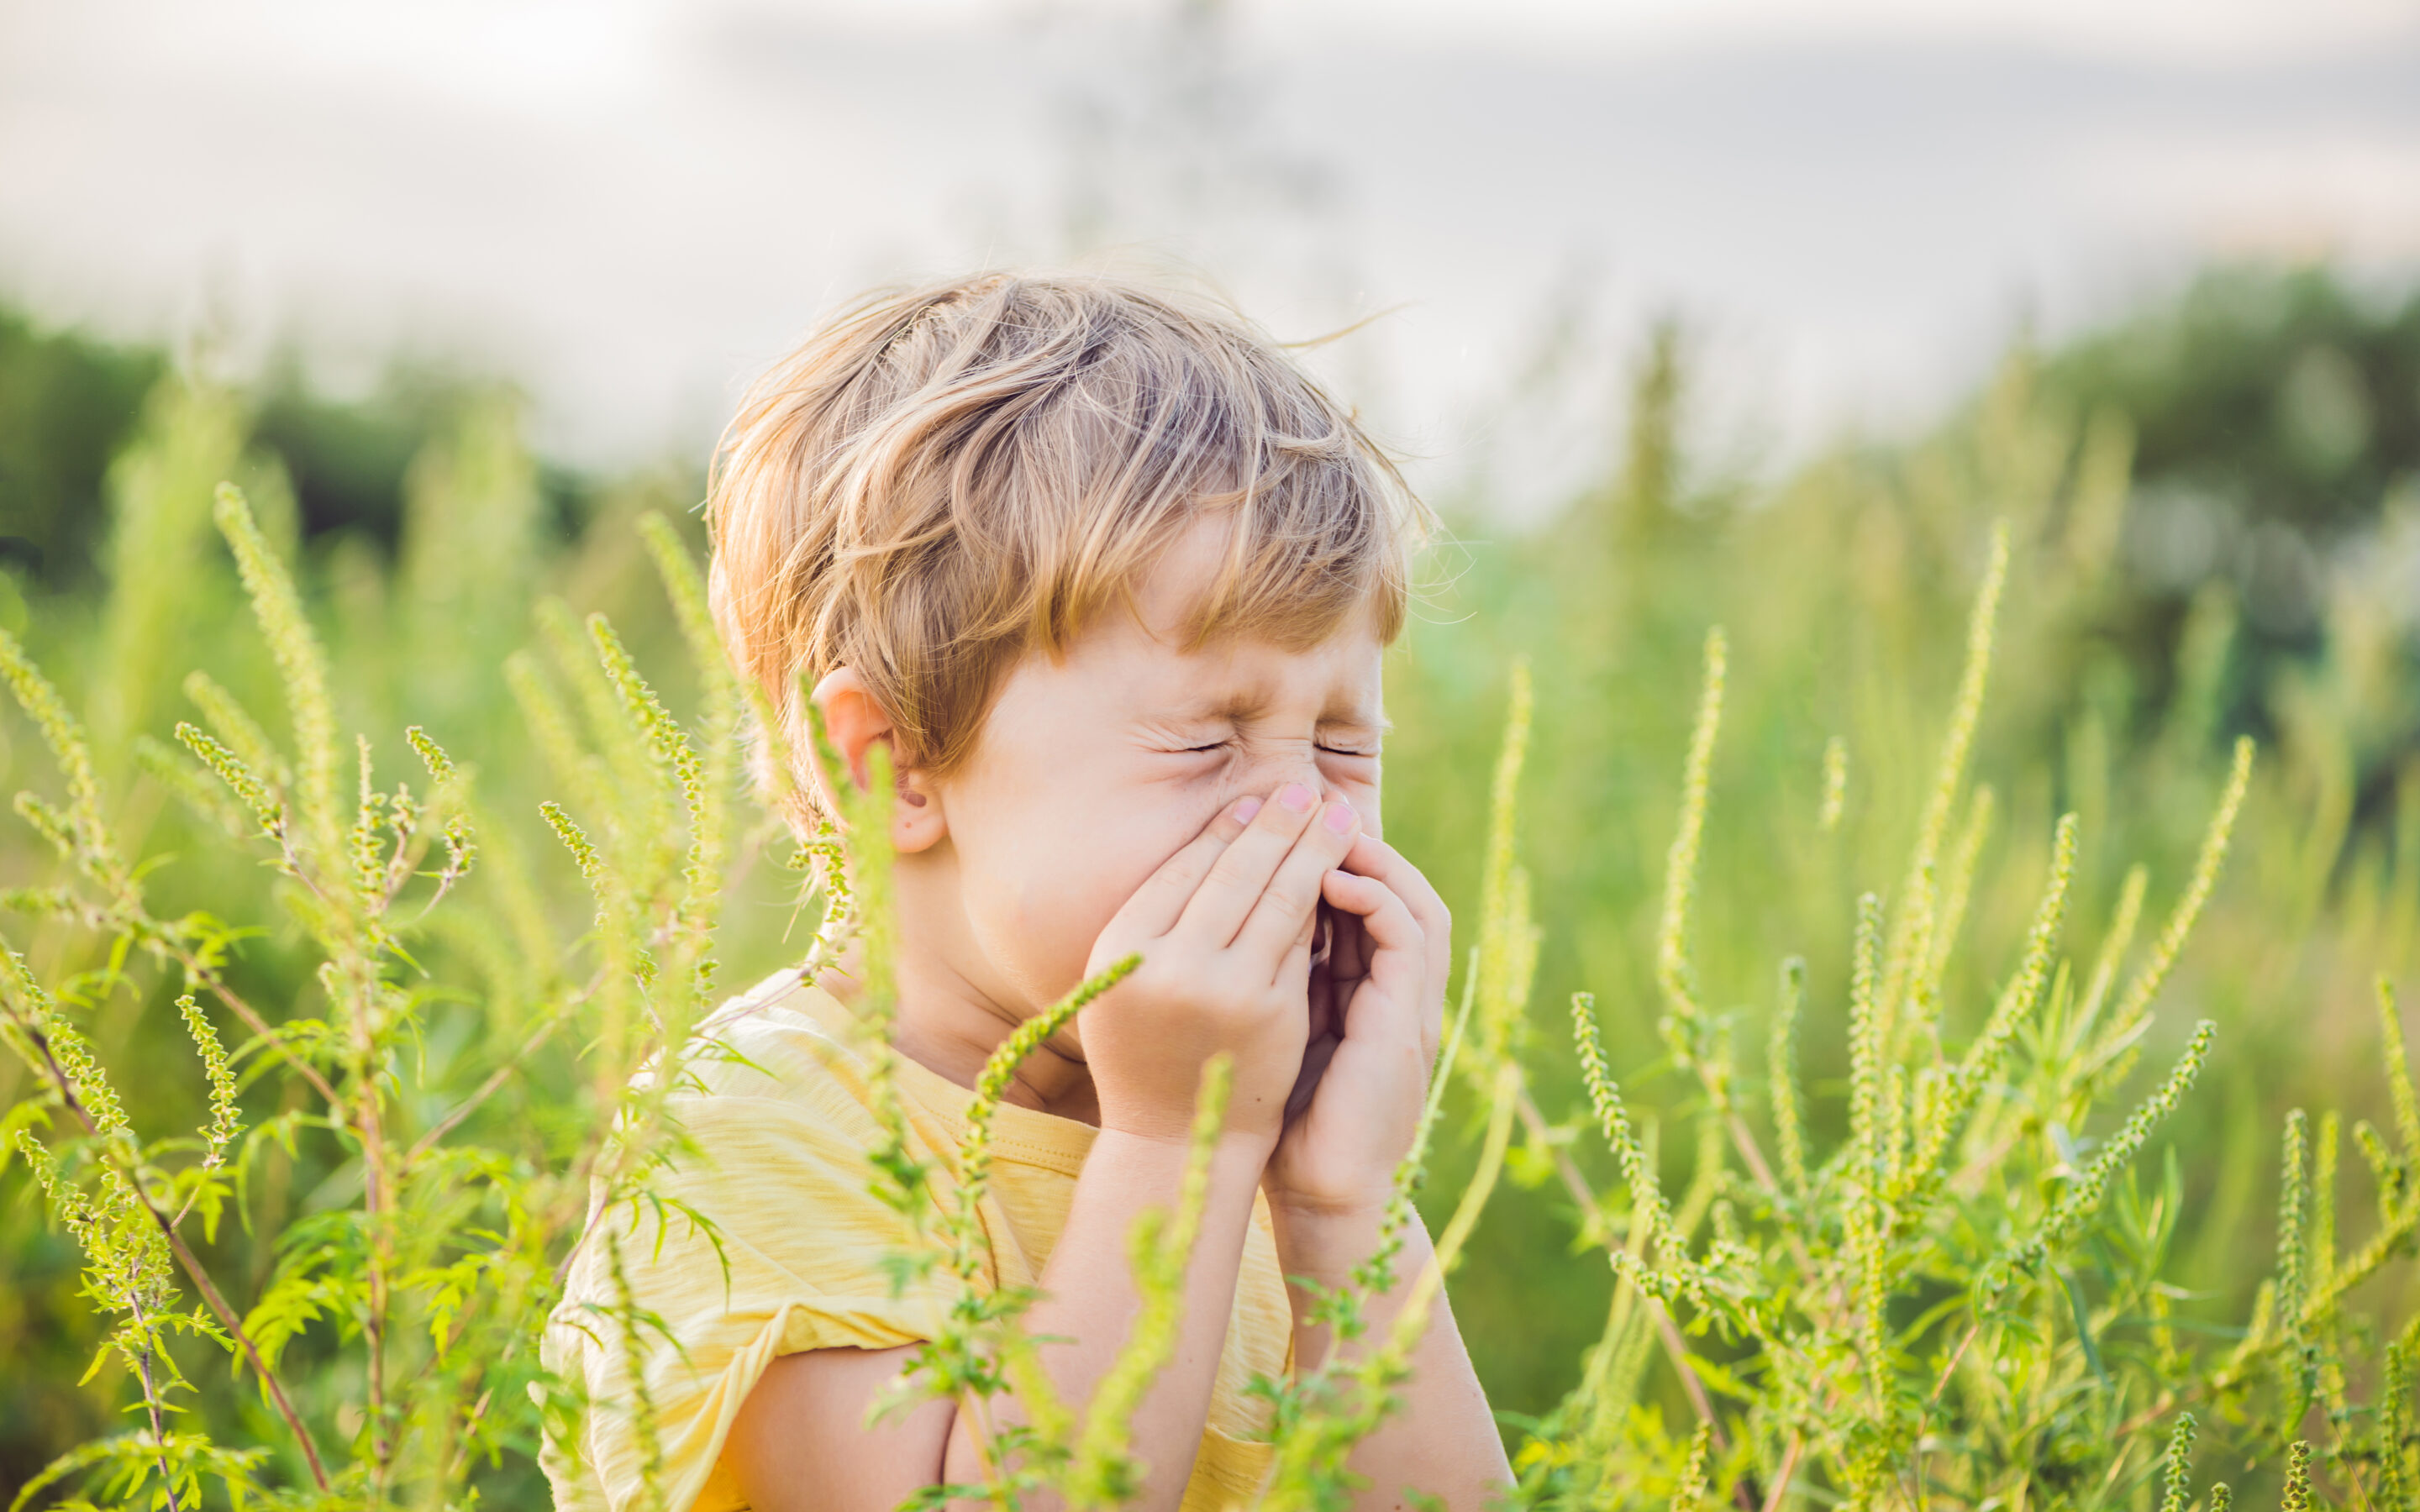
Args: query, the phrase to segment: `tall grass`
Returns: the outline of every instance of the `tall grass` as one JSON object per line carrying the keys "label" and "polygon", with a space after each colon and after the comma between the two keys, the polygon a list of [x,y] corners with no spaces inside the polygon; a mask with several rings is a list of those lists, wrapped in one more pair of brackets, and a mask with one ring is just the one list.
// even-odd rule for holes
{"label": "tall grass", "polygon": [[[1469,958],[1419,1144],[1397,1178],[1397,1221],[1425,1206],[1440,1264],[1399,1275],[1390,1246],[1321,1305],[1345,1347],[1295,1380],[1275,1382],[1273,1506],[1342,1505],[1344,1450],[1388,1415],[1425,1305],[1377,1335],[1358,1323],[1373,1290],[1432,1298],[1446,1277],[1512,1439],[1523,1505],[2195,1505],[2259,1493],[2405,1509],[2412,1495],[2407,1263],[2420,1222],[2420,1112],[2385,972],[2409,972],[2420,925],[2420,772],[2365,792],[2364,733],[2410,681],[2350,579],[2328,652],[2273,695],[2261,745],[2217,738],[2231,608],[2211,596],[2160,687],[2097,645],[2125,508],[2121,425],[2061,413],[2018,370],[1928,448],[1819,466],[1750,514],[1709,516],[1662,436],[1534,548],[1477,549],[1456,590],[1477,619],[1422,623],[1394,671],[1389,824],[1457,902]],[[12,1350],[41,1413],[21,1436],[20,1504],[523,1504],[545,1495],[533,1466],[588,1406],[538,1365],[535,1337],[601,1203],[678,1223],[683,1069],[719,1053],[707,1016],[733,980],[863,944],[865,1049],[887,1056],[887,871],[868,799],[802,842],[742,795],[754,702],[715,645],[691,547],[639,489],[562,560],[542,553],[506,418],[473,415],[418,468],[402,571],[341,548],[300,563],[277,514],[194,480],[238,472],[278,498],[217,395],[178,393],[154,412],[125,471],[108,600],[48,603],[0,656],[19,712],[0,746],[24,827],[0,850],[8,1184],[52,1222],[12,1224],[0,1258],[24,1305]],[[1003,1045],[972,1099],[963,1198],[939,1202],[892,1110],[867,1175],[920,1236],[901,1266],[953,1280],[959,1299],[900,1390],[954,1396],[977,1420],[1013,1390],[1025,1426],[993,1439],[983,1496],[1118,1505],[1138,1484],[1124,1425],[1167,1349],[1202,1179],[1134,1236],[1142,1319],[1091,1403],[1054,1402],[1017,1323],[1023,1299],[981,1285],[988,1108],[1041,1026]],[[626,1293],[595,1321],[642,1350],[653,1325]],[[501,609],[544,579],[586,602],[547,597],[524,632]],[[1197,1154],[1216,1131],[1224,1084],[1215,1066],[1202,1089]],[[625,1402],[650,1456],[653,1407]]]}

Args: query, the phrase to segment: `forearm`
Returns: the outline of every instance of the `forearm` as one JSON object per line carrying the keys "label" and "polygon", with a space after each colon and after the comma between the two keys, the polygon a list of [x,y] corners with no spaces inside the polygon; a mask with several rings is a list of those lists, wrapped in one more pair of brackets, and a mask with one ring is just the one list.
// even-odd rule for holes
{"label": "forearm", "polygon": [[[1130,1336],[1141,1303],[1130,1261],[1129,1240],[1136,1219],[1149,1208],[1173,1212],[1187,1155],[1186,1145],[1103,1130],[1088,1156],[1066,1221],[1039,1281],[1042,1295],[1020,1319],[1025,1335],[1041,1340],[1036,1361],[1079,1426],[1097,1388]],[[1184,1286],[1181,1320],[1171,1351],[1134,1413],[1128,1443],[1145,1472],[1140,1508],[1159,1512],[1178,1506],[1195,1458],[1232,1310],[1245,1238],[1268,1147],[1266,1140],[1239,1136],[1222,1139],[1212,1159],[1207,1195]],[[949,1439],[946,1479],[962,1485],[985,1479],[990,1434],[1028,1420],[1013,1397],[1000,1396],[982,1406],[982,1423],[962,1411]],[[1028,1507],[1054,1506],[1055,1501],[1028,1498]]]}
{"label": "forearm", "polygon": [[[1455,1512],[1477,1512],[1509,1487],[1512,1475],[1497,1431],[1441,1284],[1430,1295],[1425,1324],[1409,1357],[1410,1377],[1400,1389],[1402,1405],[1353,1451],[1347,1465],[1368,1484],[1357,1500],[1359,1512],[1406,1508],[1408,1490],[1439,1497]],[[1302,1275],[1329,1289],[1350,1285],[1353,1272],[1375,1250],[1380,1239],[1380,1211],[1310,1216],[1275,1211],[1280,1268],[1289,1278],[1295,1306],[1296,1369],[1313,1369],[1332,1348],[1328,1330],[1309,1319],[1308,1299],[1290,1280]],[[1426,1229],[1415,1212],[1407,1224],[1392,1268],[1396,1281],[1387,1292],[1369,1299],[1362,1312],[1367,1330],[1348,1350],[1348,1359],[1386,1347],[1433,1253]]]}

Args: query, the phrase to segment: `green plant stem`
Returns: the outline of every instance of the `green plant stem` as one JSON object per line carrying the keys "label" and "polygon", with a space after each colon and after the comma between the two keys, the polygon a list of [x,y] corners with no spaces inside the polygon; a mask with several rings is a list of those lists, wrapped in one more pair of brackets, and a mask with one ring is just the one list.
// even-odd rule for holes
{"label": "green plant stem", "polygon": [[[1526,1135],[1541,1148],[1552,1148],[1555,1166],[1569,1195],[1603,1231],[1604,1220],[1601,1201],[1564,1145],[1548,1140],[1548,1126],[1525,1085],[1519,1092],[1515,1105]],[[1714,1430],[1717,1451],[1728,1454],[1730,1448],[1700,1377],[1689,1364],[1686,1346],[1665,1305],[1652,1296],[1642,1299],[1652,1307],[1658,1338],[1699,1419]],[[1619,1252],[1607,1232],[1606,1245]]]}
{"label": "green plant stem", "polygon": [[[150,1424],[157,1465],[162,1478],[163,1493],[167,1512],[182,1512],[174,1489],[174,1477],[166,1456],[164,1425],[160,1397],[152,1368],[152,1350],[147,1347],[138,1351],[135,1358],[147,1413]],[[138,1326],[148,1332],[150,1326],[138,1304],[131,1307]]]}
{"label": "green plant stem", "polygon": [[1793,1429],[1789,1439],[1772,1485],[1762,1504],[1761,1512],[1781,1512],[1804,1446],[1803,1437]]}
{"label": "green plant stem", "polygon": [[[219,1322],[240,1350],[300,1447],[316,1486],[325,1493],[332,1485],[314,1440],[278,1378],[271,1372],[237,1315],[167,1216],[151,1200],[139,1182],[129,1178],[128,1185]],[[72,1080],[49,1051],[49,1041],[37,1026],[20,1024],[20,1028],[41,1051],[48,1076],[63,1105],[80,1121],[89,1138],[103,1140],[102,1128],[77,1094]]]}
{"label": "green plant stem", "polygon": [[506,1084],[526,1060],[566,1023],[574,1012],[591,999],[605,980],[601,971],[537,1026],[504,1063],[498,1066],[481,1085],[423,1133],[406,1151],[400,1165],[408,1171]]}

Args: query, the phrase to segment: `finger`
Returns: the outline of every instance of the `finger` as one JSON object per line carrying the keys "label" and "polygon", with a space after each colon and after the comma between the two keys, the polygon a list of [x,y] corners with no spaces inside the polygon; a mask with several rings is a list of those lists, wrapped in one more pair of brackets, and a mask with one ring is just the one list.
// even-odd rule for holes
{"label": "finger", "polygon": [[[1308,1009],[1308,991],[1312,969],[1311,958],[1312,949],[1311,933],[1307,930],[1283,953],[1271,979],[1272,982],[1300,982],[1304,985]],[[1337,1005],[1338,1012],[1326,1027],[1331,1032],[1341,1032],[1342,1005]],[[1305,1017],[1307,1027],[1310,1015],[1307,1010]]]}
{"label": "finger", "polygon": [[1113,922],[1151,938],[1165,934],[1173,926],[1222,855],[1243,835],[1264,801],[1252,795],[1222,808],[1194,839],[1183,847],[1145,881],[1114,916]]}
{"label": "finger", "polygon": [[1357,840],[1342,869],[1376,879],[1402,900],[1426,936],[1423,960],[1429,984],[1422,1006],[1424,1043],[1433,1056],[1442,1032],[1445,995],[1452,976],[1451,920],[1444,903],[1424,874],[1392,847],[1367,834]]}
{"label": "finger", "polygon": [[1348,943],[1358,937],[1358,917],[1322,905],[1312,909],[1318,933],[1314,935],[1310,979],[1311,1028],[1314,1039],[1340,1022],[1344,1005],[1358,980],[1361,968]]}
{"label": "finger", "polygon": [[1315,1013],[1330,998],[1338,1014],[1365,970],[1365,958],[1358,917],[1322,903],[1313,909],[1321,933],[1313,960],[1313,999]]}
{"label": "finger", "polygon": [[[1359,916],[1374,948],[1364,991],[1357,991],[1348,1002],[1342,1028],[1347,1039],[1421,1034],[1421,992],[1426,974],[1421,963],[1425,950],[1424,933],[1404,902],[1376,880],[1333,870],[1323,880],[1323,894],[1333,907]],[[1368,1009],[1379,1006],[1384,1021],[1373,1023]]]}
{"label": "finger", "polygon": [[1415,918],[1433,933],[1444,933],[1435,927],[1448,923],[1450,917],[1442,900],[1425,875],[1390,845],[1366,833],[1357,838],[1341,869],[1378,880],[1404,901]]}
{"label": "finger", "polygon": [[[1280,964],[1276,980],[1288,985],[1298,981],[1304,985],[1309,1019],[1314,1033],[1320,1026],[1322,1016],[1316,994],[1325,986],[1332,996],[1335,984],[1328,980],[1321,948],[1324,941],[1318,910],[1315,906],[1307,914],[1296,938],[1287,949],[1285,962]],[[1342,1005],[1340,1000],[1336,1005],[1340,1013]],[[1299,957],[1299,969],[1295,964]]]}
{"label": "finger", "polygon": [[1358,829],[1359,818],[1350,804],[1338,799],[1323,806],[1315,821],[1307,825],[1264,888],[1236,935],[1233,948],[1250,959],[1274,961],[1300,933],[1304,919],[1312,918],[1322,893],[1322,878],[1345,856]]}
{"label": "finger", "polygon": [[1303,782],[1287,782],[1260,809],[1239,836],[1216,856],[1198,887],[1191,891],[1173,927],[1195,933],[1212,949],[1227,948],[1319,808],[1316,793]]}

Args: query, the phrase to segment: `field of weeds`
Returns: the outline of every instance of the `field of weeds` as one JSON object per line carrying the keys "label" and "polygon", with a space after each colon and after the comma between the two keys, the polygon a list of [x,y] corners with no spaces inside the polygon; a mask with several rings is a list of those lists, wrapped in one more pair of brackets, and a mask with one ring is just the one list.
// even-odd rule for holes
{"label": "field of weeds", "polygon": [[[1453,1302],[1512,1447],[1523,1505],[2221,1508],[2232,1495],[2409,1512],[2420,1120],[2393,989],[2420,990],[2420,766],[2408,424],[2381,409],[2350,460],[2288,352],[2240,376],[2275,388],[2273,456],[2234,457],[2242,427],[2193,428],[2192,381],[2218,384],[2202,291],[2159,317],[2183,355],[2166,391],[2124,362],[2152,336],[2009,360],[1992,386],[1920,441],[1838,451],[1769,481],[1710,478],[1686,455],[1677,348],[1652,345],[1606,476],[1538,530],[1504,538],[1475,498],[1439,501],[1458,525],[1389,676],[1388,834],[1446,892],[1469,962],[1423,1148],[1401,1183],[1450,1257]],[[730,678],[705,613],[688,478],[562,481],[528,456],[509,401],[466,390],[414,420],[385,532],[336,520],[294,411],[137,365],[102,376],[147,399],[90,471],[93,508],[11,532],[50,547],[0,577],[0,785],[21,795],[0,837],[0,1122],[1,1482],[23,1505],[533,1505],[537,1454],[589,1409],[534,1349],[597,1186],[647,1211],[683,1136],[661,1093],[722,995],[861,934],[880,959],[885,858],[789,835],[742,780],[752,694]],[[1384,1415],[1402,1341],[1366,1335],[1336,1360],[1281,1383],[1270,1506],[1343,1505],[1341,1451]],[[978,1397],[1021,1379],[1016,1309],[982,1297],[967,1206],[933,1206],[897,1150],[870,1169],[930,1242],[918,1263],[966,1278],[966,1304],[926,1352],[916,1388]],[[1132,1488],[1114,1392],[1091,1415],[1050,1414],[991,1494],[1112,1506]],[[2177,567],[2211,457],[2250,488],[2198,573]],[[1148,1296],[1171,1286],[1184,1211],[1138,1245]],[[1123,1380],[1145,1381],[1161,1337],[1143,1329]],[[2369,348],[2304,325],[2360,376]],[[878,1046],[886,996],[875,973],[862,1029]],[[632,1338],[648,1324],[630,1304],[596,1322]],[[1436,1285],[1373,1268],[1361,1287]]]}

